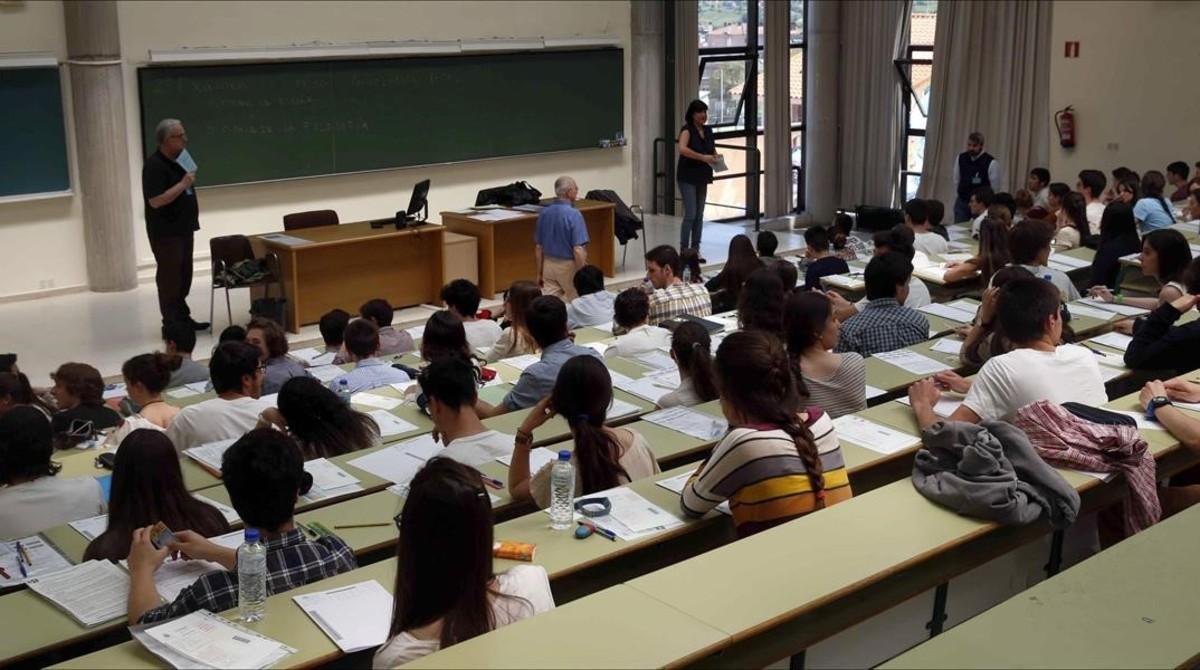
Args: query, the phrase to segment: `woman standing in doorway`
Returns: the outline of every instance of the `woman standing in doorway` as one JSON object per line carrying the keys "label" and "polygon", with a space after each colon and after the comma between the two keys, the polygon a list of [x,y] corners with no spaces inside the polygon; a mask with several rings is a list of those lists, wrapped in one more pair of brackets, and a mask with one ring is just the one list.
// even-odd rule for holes
{"label": "woman standing in doorway", "polygon": [[676,174],[684,208],[679,251],[694,249],[699,251],[702,232],[703,216],[708,184],[713,182],[713,167],[721,158],[716,152],[711,127],[707,125],[708,107],[702,100],[694,100],[689,104],[685,117],[685,122],[678,135],[678,150],[679,156]]}

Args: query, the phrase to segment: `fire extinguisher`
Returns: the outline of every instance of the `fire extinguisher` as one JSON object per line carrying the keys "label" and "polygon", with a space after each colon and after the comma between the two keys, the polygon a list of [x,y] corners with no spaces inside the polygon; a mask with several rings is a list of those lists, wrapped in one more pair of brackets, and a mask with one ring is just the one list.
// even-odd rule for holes
{"label": "fire extinguisher", "polygon": [[1060,139],[1060,145],[1064,148],[1071,148],[1075,146],[1075,116],[1072,110],[1072,106],[1069,106],[1064,109],[1057,112],[1054,117],[1055,123]]}

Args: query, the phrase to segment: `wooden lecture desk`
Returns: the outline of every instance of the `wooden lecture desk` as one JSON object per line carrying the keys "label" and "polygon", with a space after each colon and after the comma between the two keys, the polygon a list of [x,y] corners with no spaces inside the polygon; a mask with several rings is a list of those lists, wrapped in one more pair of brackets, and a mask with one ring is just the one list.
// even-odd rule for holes
{"label": "wooden lecture desk", "polygon": [[324,226],[256,236],[254,240],[279,257],[283,293],[287,300],[285,325],[290,332],[299,332],[300,326],[317,322],[323,314],[338,307],[355,314],[359,305],[373,298],[383,298],[396,307],[427,303],[438,304],[443,278],[443,227],[435,224],[416,224],[400,230],[390,225],[376,229],[367,221],[330,226]]}
{"label": "wooden lecture desk", "polygon": [[[450,232],[471,236],[478,239],[480,291],[483,296],[489,298],[505,290],[516,280],[534,280],[537,276],[534,255],[534,235],[538,214],[521,212],[519,216],[498,221],[479,219],[477,215],[485,215],[486,211],[474,212],[468,209],[459,211],[444,211],[440,213],[442,224]],[[589,242],[587,248],[588,263],[597,266],[610,278],[615,273],[615,261],[614,204],[599,201],[577,200],[574,205],[583,215],[588,230]],[[543,200],[543,204],[548,204],[551,200]]]}
{"label": "wooden lecture desk", "polygon": [[1169,668],[1194,666],[1200,658],[1200,637],[1195,624],[1200,618],[1200,594],[1191,578],[1200,549],[1200,507],[1192,507],[1078,564],[880,666],[892,670],[924,668]]}

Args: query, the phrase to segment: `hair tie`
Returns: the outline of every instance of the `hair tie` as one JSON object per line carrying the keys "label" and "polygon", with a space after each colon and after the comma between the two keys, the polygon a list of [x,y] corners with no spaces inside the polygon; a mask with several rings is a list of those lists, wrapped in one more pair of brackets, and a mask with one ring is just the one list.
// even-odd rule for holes
{"label": "hair tie", "polygon": [[702,344],[699,342],[694,342],[692,345],[693,350],[697,350],[702,349]]}
{"label": "hair tie", "polygon": [[575,421],[578,422],[586,423],[590,422],[590,418],[588,414],[584,413],[585,414],[579,414],[575,416]]}

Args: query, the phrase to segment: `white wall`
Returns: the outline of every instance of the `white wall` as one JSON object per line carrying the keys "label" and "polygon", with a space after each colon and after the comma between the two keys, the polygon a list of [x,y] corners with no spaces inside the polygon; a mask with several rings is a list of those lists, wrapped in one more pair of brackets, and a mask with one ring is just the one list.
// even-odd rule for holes
{"label": "white wall", "polygon": [[[137,256],[144,278],[151,275],[152,256],[145,236],[139,185],[142,157],[136,68],[147,61],[149,49],[213,46],[237,47],[403,40],[546,36],[613,36],[626,51],[625,80],[629,82],[630,9],[628,1],[518,2],[181,2],[121,1],[119,8],[122,54],[125,61],[125,90],[134,222],[137,233]],[[207,258],[207,238],[232,233],[248,234],[279,229],[283,213],[312,209],[335,208],[344,222],[390,215],[407,203],[410,185],[423,178],[431,178],[430,217],[437,221],[437,212],[471,205],[478,189],[524,178],[545,193],[551,193],[553,178],[565,173],[576,177],[582,190],[605,187],[628,193],[632,183],[630,148],[478,161],[457,165],[316,178],[263,184],[200,189],[201,231],[197,241],[197,258]],[[57,286],[85,283],[82,223],[75,198],[50,205],[0,206],[0,245],[29,267],[50,266],[40,277],[52,272]],[[0,13],[0,50],[51,50],[65,58],[62,11],[60,2],[30,2],[14,15]],[[0,297],[39,288],[37,280],[27,272],[0,272]],[[501,116],[491,117],[481,109],[481,122],[493,123],[501,133],[506,120]],[[625,127],[630,128],[631,95],[626,94]],[[193,154],[203,157],[203,147],[193,145]],[[587,86],[587,72],[580,72],[580,85]],[[177,114],[187,124],[186,109]],[[206,273],[206,262],[197,267]]]}
{"label": "white wall", "polygon": [[[0,271],[0,296],[86,284],[86,270],[83,240],[84,235],[79,196],[52,199],[0,203],[0,248],[3,252],[3,267]],[[0,53],[35,52],[53,53],[62,63],[67,58],[63,11],[59,0],[0,7]],[[73,133],[73,122],[69,112],[71,101],[67,67],[62,67],[63,102],[68,114],[65,118],[72,183],[78,189]]]}
{"label": "white wall", "polygon": [[[1077,116],[1077,144],[1073,150],[1060,147],[1056,130],[1050,127],[1050,169],[1054,180],[1074,185],[1078,171],[1093,167],[1108,173],[1122,164],[1140,173],[1153,169],[1164,171],[1169,161],[1182,160],[1192,166],[1200,157],[1200,88],[1194,79],[1200,48],[1196,32],[1200,21],[1200,3],[1157,0],[1147,2],[1073,1],[1055,2],[1050,71],[1050,113],[1072,105]],[[1065,41],[1080,41],[1079,58],[1064,58]]]}

